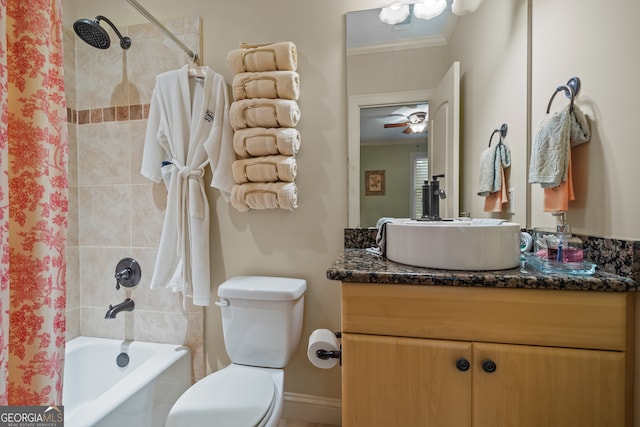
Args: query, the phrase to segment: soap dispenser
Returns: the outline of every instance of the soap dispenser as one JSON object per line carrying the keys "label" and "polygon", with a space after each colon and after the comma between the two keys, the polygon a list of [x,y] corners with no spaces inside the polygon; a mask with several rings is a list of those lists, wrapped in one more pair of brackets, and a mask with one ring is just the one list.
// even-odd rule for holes
{"label": "soap dispenser", "polygon": [[579,262],[583,261],[583,244],[581,240],[571,234],[569,224],[558,224],[555,235],[552,235],[547,238],[547,260],[563,263],[572,262]]}

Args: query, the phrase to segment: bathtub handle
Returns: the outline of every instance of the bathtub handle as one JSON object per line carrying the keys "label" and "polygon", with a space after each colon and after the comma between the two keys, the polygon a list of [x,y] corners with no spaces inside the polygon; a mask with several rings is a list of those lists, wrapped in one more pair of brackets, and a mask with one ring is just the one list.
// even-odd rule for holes
{"label": "bathtub handle", "polygon": [[228,307],[230,304],[228,300],[226,299],[222,299],[219,301],[214,302],[214,304],[220,307]]}

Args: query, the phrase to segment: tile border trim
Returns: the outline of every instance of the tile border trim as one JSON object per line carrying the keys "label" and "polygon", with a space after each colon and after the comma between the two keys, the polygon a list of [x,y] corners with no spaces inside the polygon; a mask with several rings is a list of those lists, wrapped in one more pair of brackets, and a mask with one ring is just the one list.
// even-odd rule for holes
{"label": "tile border trim", "polygon": [[67,108],[67,122],[73,124],[81,125],[90,124],[97,124],[118,121],[127,121],[148,119],[150,104],[132,104],[132,105],[101,107],[91,109],[75,110],[77,109]]}

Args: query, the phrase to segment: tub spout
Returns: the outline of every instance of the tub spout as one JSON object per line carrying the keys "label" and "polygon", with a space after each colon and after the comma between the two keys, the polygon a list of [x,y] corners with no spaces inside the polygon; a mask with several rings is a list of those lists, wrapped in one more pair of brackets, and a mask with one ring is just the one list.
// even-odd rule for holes
{"label": "tub spout", "polygon": [[122,311],[128,311],[130,312],[134,310],[135,304],[133,300],[127,297],[123,302],[114,306],[110,305],[108,311],[106,312],[105,319],[115,319],[117,314]]}

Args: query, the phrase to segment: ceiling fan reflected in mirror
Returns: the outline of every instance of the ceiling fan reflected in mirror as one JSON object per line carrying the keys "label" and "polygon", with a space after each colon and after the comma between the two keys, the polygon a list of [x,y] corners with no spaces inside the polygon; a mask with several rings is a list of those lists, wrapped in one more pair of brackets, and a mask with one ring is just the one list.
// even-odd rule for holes
{"label": "ceiling fan reflected in mirror", "polygon": [[411,107],[404,106],[392,112],[389,116],[397,116],[405,119],[400,122],[385,123],[384,128],[406,127],[401,133],[408,134],[426,132],[427,128],[428,110],[428,104],[424,104]]}

